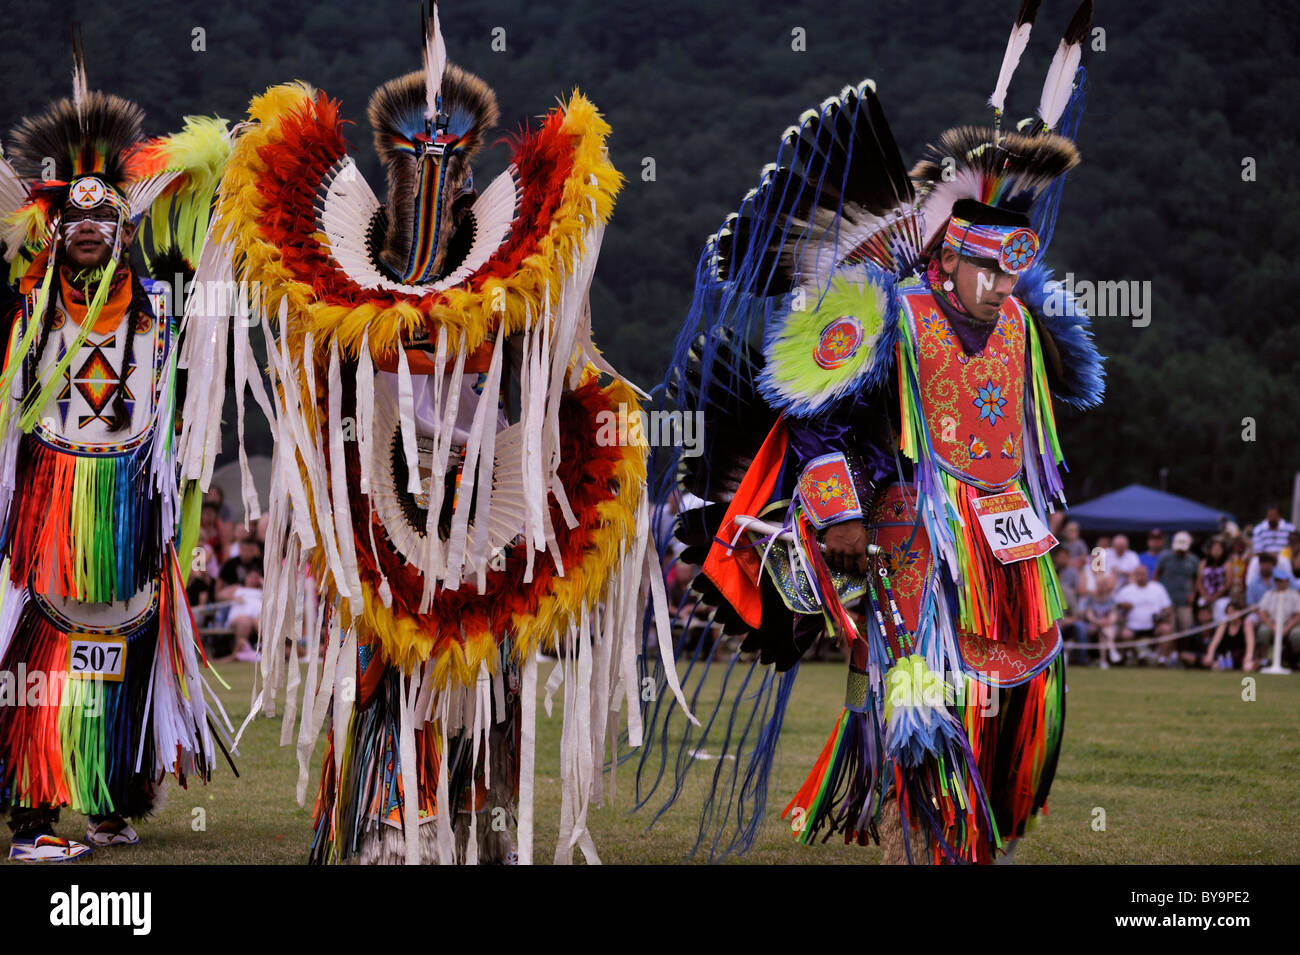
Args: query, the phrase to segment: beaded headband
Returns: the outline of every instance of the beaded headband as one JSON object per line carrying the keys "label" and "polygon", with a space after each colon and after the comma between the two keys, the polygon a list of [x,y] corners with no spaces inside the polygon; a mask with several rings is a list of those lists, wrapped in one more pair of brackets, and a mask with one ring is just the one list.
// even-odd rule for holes
{"label": "beaded headband", "polygon": [[943,239],[943,246],[954,250],[963,256],[996,260],[1002,271],[1013,274],[1019,273],[1030,267],[1038,254],[1040,245],[1038,236],[1032,229],[1022,226],[1007,226],[976,224],[952,215]]}

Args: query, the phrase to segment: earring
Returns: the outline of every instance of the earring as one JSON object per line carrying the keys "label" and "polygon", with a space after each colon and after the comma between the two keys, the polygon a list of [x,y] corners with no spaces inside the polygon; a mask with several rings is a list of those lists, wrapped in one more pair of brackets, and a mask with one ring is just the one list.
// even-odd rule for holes
{"label": "earring", "polygon": [[944,282],[942,286],[943,289],[948,292],[952,292],[955,286],[951,278],[947,278]]}

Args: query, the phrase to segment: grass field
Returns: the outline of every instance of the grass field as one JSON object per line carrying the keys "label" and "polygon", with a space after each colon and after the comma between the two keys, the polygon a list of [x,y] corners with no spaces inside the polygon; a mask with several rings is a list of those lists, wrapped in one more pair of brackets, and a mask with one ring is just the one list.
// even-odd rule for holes
{"label": "grass field", "polygon": [[[1254,701],[1244,701],[1243,674],[1136,669],[1074,669],[1069,672],[1065,745],[1047,816],[1017,852],[1017,863],[1293,863],[1300,860],[1300,827],[1295,824],[1294,799],[1300,788],[1300,677],[1255,676]],[[248,729],[238,758],[239,780],[222,764],[209,787],[182,790],[173,783],[161,816],[138,825],[143,841],[139,847],[98,851],[82,864],[293,864],[305,861],[316,769],[309,780],[307,809],[294,804],[295,750],[278,746],[280,720],[258,720]],[[843,665],[807,664],[798,677],[773,775],[766,821],[754,848],[740,864],[874,864],[880,850],[832,843],[811,847],[797,845],[777,815],[815,760],[836,717],[843,686]],[[648,833],[649,813],[630,814],[632,772],[620,767],[615,804],[592,812],[591,827],[603,862],[631,864],[683,862],[694,840],[702,790],[715,764],[704,763],[678,804]],[[537,862],[550,861],[559,807],[558,708],[553,722],[539,709]],[[232,687],[222,698],[237,723],[248,711],[252,666],[226,663],[221,672]],[[65,813],[58,832],[74,838],[82,834],[82,819]],[[1093,826],[1104,809],[1105,831]],[[541,684],[551,664],[543,664]]]}

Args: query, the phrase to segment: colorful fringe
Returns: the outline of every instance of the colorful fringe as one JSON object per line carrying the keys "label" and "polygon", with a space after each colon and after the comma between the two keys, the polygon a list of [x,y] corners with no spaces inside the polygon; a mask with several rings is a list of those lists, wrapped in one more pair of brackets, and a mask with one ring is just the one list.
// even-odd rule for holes
{"label": "colorful fringe", "polygon": [[[947,707],[898,706],[899,698],[915,703],[919,688],[932,688],[926,672],[917,677],[917,656],[904,661],[889,676],[891,699],[885,699],[885,731],[878,718],[879,697],[868,697],[866,708],[843,710],[815,766],[781,816],[790,819],[797,840],[808,844],[824,829],[823,842],[839,831],[847,842],[879,841],[878,826],[882,811],[898,811],[903,821],[904,847],[911,858],[909,826],[920,826],[935,864],[990,863],[1009,841],[1021,837],[1046,803],[1059,754],[1064,722],[1064,664],[1061,658],[1026,684],[1001,692],[997,710],[991,709],[996,691],[968,677],[964,698]],[[859,696],[867,675],[854,669],[850,674],[850,697]],[[896,746],[896,737],[930,741],[925,746]],[[884,789],[892,784],[893,809],[886,805]],[[932,724],[920,729],[905,725],[920,718]],[[904,681],[897,674],[904,668],[911,671]],[[898,682],[911,684],[901,694]]]}
{"label": "colorful fringe", "polygon": [[1063,614],[1063,601],[1050,555],[1006,564],[999,562],[983,539],[979,523],[971,502],[982,495],[980,490],[940,470],[937,482],[960,521],[950,521],[950,528],[960,574],[956,582],[959,616],[956,622],[962,632],[973,633],[993,639],[1009,633],[1042,634]]}
{"label": "colorful fringe", "polygon": [[[1059,655],[1050,666],[1027,683],[1002,693],[995,716],[987,716],[992,690],[968,680],[968,695],[962,718],[983,779],[989,792],[998,829],[1006,839],[1016,839],[1025,834],[1039,812],[1045,811],[1048,794],[1054,777],[1063,733],[1065,710],[1064,654]],[[979,862],[992,861],[986,845],[980,848]]]}
{"label": "colorful fringe", "polygon": [[877,825],[884,802],[884,741],[877,709],[873,706],[860,712],[845,707],[810,775],[782,813],[782,818],[789,818],[796,840],[809,845],[825,828],[824,842],[837,832],[843,832],[845,841],[866,845],[869,839],[878,841]]}
{"label": "colorful fringe", "polygon": [[[344,863],[385,864],[406,861],[404,814],[407,810],[403,779],[401,699],[403,676],[372,656],[361,680],[361,696],[343,735],[341,755],[335,748],[339,743],[334,730],[329,733],[314,813],[314,832],[309,861],[314,864]],[[497,827],[500,811],[512,817],[519,799],[520,711],[513,693],[489,700],[482,715],[489,730],[480,734],[463,725],[446,727],[436,718],[413,726],[415,800],[411,804],[417,813],[421,863],[445,861],[436,833],[442,827],[453,861],[477,861],[502,862],[514,846],[506,830]],[[449,809],[444,820],[437,816],[440,790]],[[508,667],[509,648],[503,648],[501,667]],[[456,704],[436,711],[455,715]]]}
{"label": "colorful fringe", "polygon": [[887,753],[891,763],[902,826],[904,846],[910,860],[909,822],[920,827],[938,862],[972,861],[981,835],[1000,847],[1001,842],[974,754],[960,722],[949,708],[949,699],[933,699],[935,693],[952,694],[951,686],[927,668],[923,658],[916,654],[900,662],[888,675],[885,716]]}
{"label": "colorful fringe", "polygon": [[123,637],[127,648],[122,681],[69,677],[69,630],[34,598],[27,599],[0,665],[0,749],[0,806],[66,806],[85,814],[147,815],[153,806],[158,782],[165,773],[173,773],[184,788],[190,774],[207,783],[215,758],[200,678],[192,670],[198,657],[196,632],[173,559],[160,579],[158,605],[132,629],[113,635]]}
{"label": "colorful fringe", "polygon": [[154,442],[147,440],[129,452],[113,455],[81,455],[54,448],[35,435],[24,435],[19,452],[15,486],[21,490],[12,503],[3,543],[11,552],[13,580],[30,584],[36,592],[98,603],[128,600],[158,575],[167,547],[161,501],[149,479]]}

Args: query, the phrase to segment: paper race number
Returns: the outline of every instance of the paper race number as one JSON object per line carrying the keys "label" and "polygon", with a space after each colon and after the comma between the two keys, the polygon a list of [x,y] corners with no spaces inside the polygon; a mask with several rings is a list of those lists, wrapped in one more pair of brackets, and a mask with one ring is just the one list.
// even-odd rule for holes
{"label": "paper race number", "polygon": [[975,499],[972,504],[984,535],[994,555],[1001,563],[1006,564],[1037,557],[1049,552],[1058,542],[1034,513],[1022,491],[1017,490]]}
{"label": "paper race number", "polygon": [[71,636],[69,642],[69,659],[68,672],[70,677],[84,679],[96,678],[108,681],[119,682],[123,681],[126,652],[125,638],[101,638],[81,636]]}

